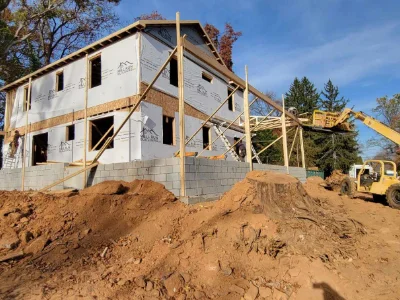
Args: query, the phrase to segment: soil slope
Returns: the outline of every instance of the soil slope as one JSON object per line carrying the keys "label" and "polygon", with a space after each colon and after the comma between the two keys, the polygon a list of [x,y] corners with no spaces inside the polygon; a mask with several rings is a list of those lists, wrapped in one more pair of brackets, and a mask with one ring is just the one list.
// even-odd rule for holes
{"label": "soil slope", "polygon": [[118,182],[105,182],[79,192],[69,191],[60,193],[16,192],[0,192],[0,299],[267,299],[399,299],[400,251],[400,212],[380,203],[374,203],[368,198],[350,199],[324,189],[320,178],[310,178],[304,186],[293,177],[267,172],[252,172],[218,201],[189,206],[180,202],[161,185],[150,181]]}

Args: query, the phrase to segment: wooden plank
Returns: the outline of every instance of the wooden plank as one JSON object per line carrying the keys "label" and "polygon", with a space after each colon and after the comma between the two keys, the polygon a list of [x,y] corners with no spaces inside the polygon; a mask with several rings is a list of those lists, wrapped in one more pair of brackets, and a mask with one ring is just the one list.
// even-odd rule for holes
{"label": "wooden plank", "polygon": [[303,134],[303,129],[301,126],[299,129],[299,139],[301,151],[302,168],[306,168],[305,153],[304,149]]}
{"label": "wooden plank", "polygon": [[207,123],[207,122],[211,120],[211,119],[222,107],[233,95],[238,89],[238,87],[236,87],[228,96],[217,108],[203,123],[196,131],[187,141],[186,139],[185,145],[187,145],[199,132]]}
{"label": "wooden plank", "polygon": [[92,164],[81,169],[76,172],[69,175],[39,190],[39,192],[44,192],[53,187],[61,183],[65,182],[65,181],[78,175],[81,173],[91,169],[99,164],[99,162],[94,162]]}
{"label": "wooden plank", "polygon": [[94,151],[96,150],[98,146],[106,137],[111,131],[114,127],[114,123],[106,132],[101,138],[95,146],[91,148],[93,149],[90,150]]}
{"label": "wooden plank", "polygon": [[296,140],[298,134],[299,126],[297,126],[296,129],[295,133],[291,147],[289,154],[289,162],[291,157],[291,156]]}
{"label": "wooden plank", "polygon": [[284,164],[287,170],[288,175],[289,173],[289,167],[288,148],[287,141],[286,122],[285,101],[284,96],[282,94],[282,108],[283,108],[281,117],[282,125],[282,132],[283,146]]}
{"label": "wooden plank", "polygon": [[[84,136],[83,157],[83,165],[85,168],[86,164],[87,142],[87,130],[88,132],[87,115],[88,96],[89,78],[89,62],[88,55],[87,53],[85,57],[86,67],[86,80],[85,89],[84,110]],[[83,187],[85,188],[87,185],[87,173],[85,170],[85,173],[83,177]]]}
{"label": "wooden plank", "polygon": [[181,38],[180,19],[180,14],[178,11],[176,14],[176,24],[177,46],[178,68],[178,81],[179,103],[179,133],[180,141],[179,145],[180,159],[180,196],[182,197],[186,196],[185,167],[185,151],[186,146],[185,141],[186,137],[185,132],[185,120],[184,97],[184,80],[183,51],[183,39]]}
{"label": "wooden plank", "polygon": [[[219,72],[230,80],[234,81],[238,85],[244,89],[246,84],[244,80],[239,77],[227,68],[223,66],[215,60],[206,55],[206,54],[191,43],[189,41],[185,41],[185,49],[193,55]],[[282,107],[267,96],[253,87],[253,86],[249,85],[249,92],[251,93],[265,102],[269,105],[281,112],[282,112]],[[286,115],[295,121],[299,126],[302,123],[292,114],[286,111]]]}
{"label": "wooden plank", "polygon": [[224,154],[220,154],[222,155],[212,156],[199,156],[196,158],[206,158],[212,160],[224,160],[226,159],[226,155]]}
{"label": "wooden plank", "polygon": [[246,64],[245,69],[245,77],[246,81],[245,81],[244,102],[244,110],[245,124],[246,146],[246,159],[249,164],[250,171],[254,170],[253,169],[252,156],[252,152],[251,148],[252,142],[250,127],[250,119],[249,98],[249,94],[248,73],[248,68]]}
{"label": "wooden plank", "polygon": [[[193,157],[197,156],[198,152],[186,152],[185,150],[185,156],[188,157]],[[174,157],[179,157],[180,155],[180,151],[178,151],[174,153]]]}
{"label": "wooden plank", "polygon": [[21,191],[24,191],[25,174],[26,156],[26,149],[28,134],[28,124],[29,108],[31,101],[30,96],[31,98],[31,90],[32,78],[29,78],[28,91],[27,101],[24,104],[26,105],[26,109],[25,113],[26,113],[24,134],[25,132],[23,147],[22,166],[21,186]]}
{"label": "wooden plank", "polygon": [[[81,110],[76,111],[63,115],[51,118],[41,121],[30,124],[31,132],[38,131],[69,123],[74,121],[84,119],[84,109]],[[102,104],[92,107],[88,107],[87,112],[88,117],[89,117],[105,113],[119,109],[123,109],[131,107],[136,103],[139,98],[138,94],[130,97],[127,97]],[[21,127],[15,128],[15,130],[19,130],[21,134],[25,131],[23,126]],[[10,132],[6,132],[6,134],[10,134]],[[10,130],[14,130],[12,127]],[[8,139],[7,142],[11,142]]]}

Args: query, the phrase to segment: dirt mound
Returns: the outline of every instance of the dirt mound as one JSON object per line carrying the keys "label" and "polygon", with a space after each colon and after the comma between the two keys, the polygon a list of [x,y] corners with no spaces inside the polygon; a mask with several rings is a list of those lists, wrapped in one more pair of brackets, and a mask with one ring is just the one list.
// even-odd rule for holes
{"label": "dirt mound", "polygon": [[343,174],[341,170],[334,170],[330,176],[325,179],[326,183],[330,186],[332,190],[336,191],[340,191],[340,187],[343,180],[347,175]]}
{"label": "dirt mound", "polygon": [[[2,298],[37,299],[61,298],[166,299],[319,299],[320,291],[333,295],[336,288],[348,299],[366,299],[364,280],[345,290],[338,274],[345,271],[342,266],[351,260],[360,259],[356,245],[367,236],[363,225],[346,214],[346,210],[331,205],[319,198],[311,197],[300,182],[291,176],[267,172],[250,172],[246,179],[236,185],[217,202],[185,206],[161,185],[150,181],[118,182],[106,182],[78,192],[44,194],[40,193],[0,192],[0,274],[0,294]],[[326,281],[334,285],[331,292]],[[395,296],[395,292],[383,295]]]}

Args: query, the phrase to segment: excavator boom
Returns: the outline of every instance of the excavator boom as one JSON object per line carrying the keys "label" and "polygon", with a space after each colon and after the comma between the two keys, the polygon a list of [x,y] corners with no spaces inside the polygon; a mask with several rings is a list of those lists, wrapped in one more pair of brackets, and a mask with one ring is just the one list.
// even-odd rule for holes
{"label": "excavator boom", "polygon": [[328,112],[321,111],[317,110],[313,112],[313,126],[326,129],[341,131],[353,131],[353,127],[350,121],[349,123],[349,118],[352,117],[361,121],[367,126],[375,131],[400,146],[400,133],[392,129],[386,125],[362,112],[356,112],[349,108],[345,108],[342,113]]}

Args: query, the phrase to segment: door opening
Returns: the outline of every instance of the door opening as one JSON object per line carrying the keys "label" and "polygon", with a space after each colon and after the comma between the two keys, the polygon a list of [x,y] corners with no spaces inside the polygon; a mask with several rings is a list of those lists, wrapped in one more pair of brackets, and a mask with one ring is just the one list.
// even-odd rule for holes
{"label": "door opening", "polygon": [[47,158],[48,138],[48,133],[42,133],[44,134],[40,134],[33,136],[32,155],[32,165],[34,166],[38,164],[38,163],[42,163],[47,162]]}

